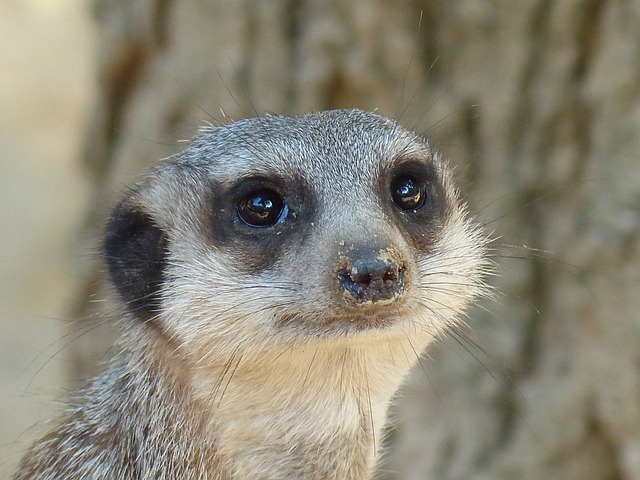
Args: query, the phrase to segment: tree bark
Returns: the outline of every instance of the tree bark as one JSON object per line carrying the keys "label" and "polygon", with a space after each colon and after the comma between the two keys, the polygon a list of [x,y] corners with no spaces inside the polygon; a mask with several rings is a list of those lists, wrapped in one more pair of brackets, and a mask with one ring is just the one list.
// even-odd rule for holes
{"label": "tree bark", "polygon": [[[203,122],[217,123],[270,111],[293,115],[326,108],[360,108],[377,111],[431,137],[455,166],[472,210],[496,238],[493,251],[499,275],[490,280],[500,293],[497,301],[481,305],[470,314],[468,330],[453,331],[430,350],[398,398],[380,478],[389,479],[527,479],[598,480],[640,479],[640,67],[640,8],[632,2],[599,0],[460,2],[368,2],[305,0],[240,1],[98,0],[94,6],[102,37],[97,58],[101,90],[90,119],[84,160],[94,175],[95,193],[88,231],[96,231],[114,195],[160,159],[179,151],[179,140],[189,138]],[[86,285],[73,312],[80,319],[92,314],[92,298],[105,296],[96,265],[88,265]],[[77,367],[72,376],[86,375],[103,340],[86,336],[72,344]]]}

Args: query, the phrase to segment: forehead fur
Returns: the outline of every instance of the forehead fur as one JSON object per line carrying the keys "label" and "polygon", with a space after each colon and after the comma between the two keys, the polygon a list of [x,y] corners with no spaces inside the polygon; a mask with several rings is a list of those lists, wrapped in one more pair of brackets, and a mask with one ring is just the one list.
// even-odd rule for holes
{"label": "forehead fur", "polygon": [[289,117],[273,115],[239,121],[231,124],[202,131],[190,148],[182,154],[179,162],[198,165],[206,168],[212,176],[219,180],[232,180],[253,175],[302,177],[321,187],[325,184],[334,185],[338,179],[357,180],[360,184],[377,178],[380,170],[389,167],[394,160],[401,156],[427,156],[429,147],[423,140],[391,121],[378,115],[357,110],[320,112],[297,117]]}

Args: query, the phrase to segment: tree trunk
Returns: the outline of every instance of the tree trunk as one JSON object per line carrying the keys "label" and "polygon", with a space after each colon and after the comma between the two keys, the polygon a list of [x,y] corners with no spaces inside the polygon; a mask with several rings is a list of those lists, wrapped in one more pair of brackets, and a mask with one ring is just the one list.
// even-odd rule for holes
{"label": "tree trunk", "polygon": [[[190,137],[203,122],[223,122],[268,111],[294,115],[320,109],[356,107],[376,111],[430,136],[455,166],[472,210],[493,234],[498,276],[490,280],[500,293],[498,301],[482,305],[470,314],[468,331],[453,331],[429,351],[398,399],[381,473],[384,479],[526,479],[599,480],[640,479],[640,67],[640,7],[632,2],[598,0],[462,2],[368,2],[305,0],[240,1],[98,0],[94,11],[102,30],[98,59],[101,90],[90,121],[84,158],[95,178],[95,196],[88,230],[96,231],[113,196],[145,169],[181,149],[178,140]],[[91,298],[106,296],[97,280],[99,267],[91,264],[74,313],[80,318],[91,313]],[[101,339],[78,339],[73,345],[78,367],[73,376],[88,373]]]}

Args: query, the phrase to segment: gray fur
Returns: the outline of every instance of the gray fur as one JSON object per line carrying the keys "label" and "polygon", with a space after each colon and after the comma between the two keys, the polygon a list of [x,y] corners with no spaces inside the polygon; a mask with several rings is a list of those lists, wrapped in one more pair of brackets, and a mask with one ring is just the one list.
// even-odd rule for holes
{"label": "gray fur", "polygon": [[[59,426],[39,441],[25,457],[16,478],[229,479],[316,479],[365,480],[372,474],[390,399],[421,352],[437,335],[454,326],[474,298],[483,294],[484,238],[468,218],[446,165],[428,142],[377,115],[353,110],[323,112],[294,118],[270,115],[203,130],[186,150],[148,175],[119,206],[107,232],[106,252],[118,252],[121,247],[144,257],[135,263],[116,255],[106,259],[129,320],[122,338],[122,352],[110,368],[76,396]],[[403,284],[381,302],[348,302],[339,287],[337,272],[363,251],[372,251],[391,264],[401,265]],[[240,222],[231,197],[254,177],[282,192],[290,207],[288,217],[269,229],[252,229]],[[389,199],[389,179],[408,160],[429,172],[429,210],[399,211]],[[156,274],[147,278],[146,265],[156,265]],[[127,298],[130,291],[145,293],[142,299]]]}

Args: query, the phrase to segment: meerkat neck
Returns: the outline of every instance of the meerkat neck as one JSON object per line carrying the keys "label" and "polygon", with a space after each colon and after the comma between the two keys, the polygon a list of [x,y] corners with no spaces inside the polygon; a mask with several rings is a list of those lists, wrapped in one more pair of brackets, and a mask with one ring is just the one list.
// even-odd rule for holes
{"label": "meerkat neck", "polygon": [[398,342],[388,342],[383,346],[364,345],[329,347],[322,345],[293,348],[276,355],[272,352],[261,356],[231,358],[225,365],[201,367],[193,375],[193,389],[198,400],[210,413],[210,428],[222,459],[230,459],[233,478],[290,478],[291,472],[299,472],[296,478],[315,479],[367,479],[371,474],[380,442],[390,399],[411,363],[403,352],[405,347]]}

